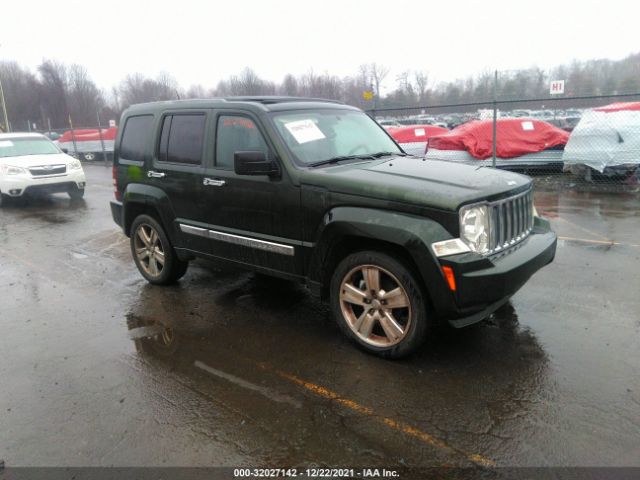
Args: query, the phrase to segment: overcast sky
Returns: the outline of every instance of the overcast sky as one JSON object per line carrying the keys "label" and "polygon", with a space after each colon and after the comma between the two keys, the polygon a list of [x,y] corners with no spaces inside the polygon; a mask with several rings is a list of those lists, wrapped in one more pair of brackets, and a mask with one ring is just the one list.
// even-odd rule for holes
{"label": "overcast sky", "polygon": [[199,83],[211,88],[220,80],[249,66],[264,78],[280,82],[285,73],[303,74],[311,69],[318,73],[327,72],[341,76],[355,74],[358,64],[375,61],[392,68],[385,84],[392,88],[397,74],[407,69],[428,71],[431,82],[446,81],[487,70],[508,70],[536,65],[545,68],[576,59],[606,58],[619,59],[640,50],[640,35],[637,24],[640,12],[640,4],[634,1],[488,0],[479,1],[373,0],[369,1],[331,0],[233,0],[215,1],[167,0],[141,1],[50,1],[2,0],[0,35],[0,60],[14,60],[34,68],[44,57],[85,65],[98,85],[107,89],[130,73],[139,72],[151,77],[164,70],[174,75],[183,87]]}

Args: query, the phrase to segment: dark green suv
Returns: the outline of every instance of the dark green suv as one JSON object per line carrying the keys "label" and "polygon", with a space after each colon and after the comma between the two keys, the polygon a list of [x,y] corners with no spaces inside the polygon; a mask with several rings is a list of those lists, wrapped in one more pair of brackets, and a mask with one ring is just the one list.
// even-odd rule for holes
{"label": "dark green suv", "polygon": [[191,258],[202,257],[224,260],[243,268],[302,282],[315,294],[329,299],[336,320],[345,333],[366,350],[387,357],[400,357],[416,349],[439,318],[458,328],[480,321],[508,300],[532,274],[555,258],[556,238],[548,223],[534,214],[531,180],[517,174],[408,156],[376,122],[356,108],[329,101],[280,97],[240,97],[152,103],[133,106],[124,112],[115,145],[114,178],[116,201],[111,203],[113,218],[129,237],[134,261],[143,276],[153,284],[168,284],[184,276]]}

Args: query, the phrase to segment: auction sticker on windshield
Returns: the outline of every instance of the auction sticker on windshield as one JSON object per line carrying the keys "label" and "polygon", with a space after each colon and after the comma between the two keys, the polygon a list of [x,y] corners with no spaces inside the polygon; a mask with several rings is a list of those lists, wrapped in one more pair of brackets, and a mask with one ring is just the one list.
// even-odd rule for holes
{"label": "auction sticker on windshield", "polygon": [[286,123],[285,126],[289,132],[293,135],[296,141],[300,144],[306,143],[312,141],[327,138],[311,119],[305,119]]}

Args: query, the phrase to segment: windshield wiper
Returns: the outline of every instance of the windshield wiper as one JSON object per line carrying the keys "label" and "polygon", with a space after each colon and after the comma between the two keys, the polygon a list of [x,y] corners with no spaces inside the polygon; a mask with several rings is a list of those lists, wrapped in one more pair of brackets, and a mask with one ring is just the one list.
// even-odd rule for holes
{"label": "windshield wiper", "polygon": [[401,152],[376,152],[378,153],[371,154],[368,156],[375,158],[379,158],[385,156],[399,156],[403,157],[408,155],[408,154]]}
{"label": "windshield wiper", "polygon": [[373,159],[378,157],[368,154],[366,155],[350,155],[338,156],[308,164],[309,167],[314,167],[331,164],[335,164],[341,161],[350,160],[360,160]]}
{"label": "windshield wiper", "polygon": [[359,160],[376,159],[380,158],[384,156],[407,156],[407,153],[397,152],[377,152],[370,154],[350,155],[338,156],[324,160],[312,163],[307,166],[311,167],[315,167],[325,165],[339,163],[337,162],[348,160]]}

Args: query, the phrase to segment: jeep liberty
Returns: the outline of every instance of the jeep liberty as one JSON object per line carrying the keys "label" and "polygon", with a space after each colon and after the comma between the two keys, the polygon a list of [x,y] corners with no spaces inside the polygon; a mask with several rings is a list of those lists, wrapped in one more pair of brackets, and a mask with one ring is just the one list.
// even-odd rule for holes
{"label": "jeep liberty", "polygon": [[172,101],[135,105],[124,111],[115,145],[113,175],[116,200],[111,202],[112,217],[130,239],[133,259],[143,277],[152,284],[169,284],[183,277],[191,260],[198,257],[225,261],[245,269],[302,282],[315,294],[328,299],[335,319],[343,332],[366,351],[388,358],[398,358],[416,350],[438,320],[460,328],[480,321],[504,304],[534,273],[554,259],[557,238],[546,221],[535,214],[531,179],[515,173],[408,156],[374,120],[357,108],[331,101],[285,97],[235,97],[217,99]]}

